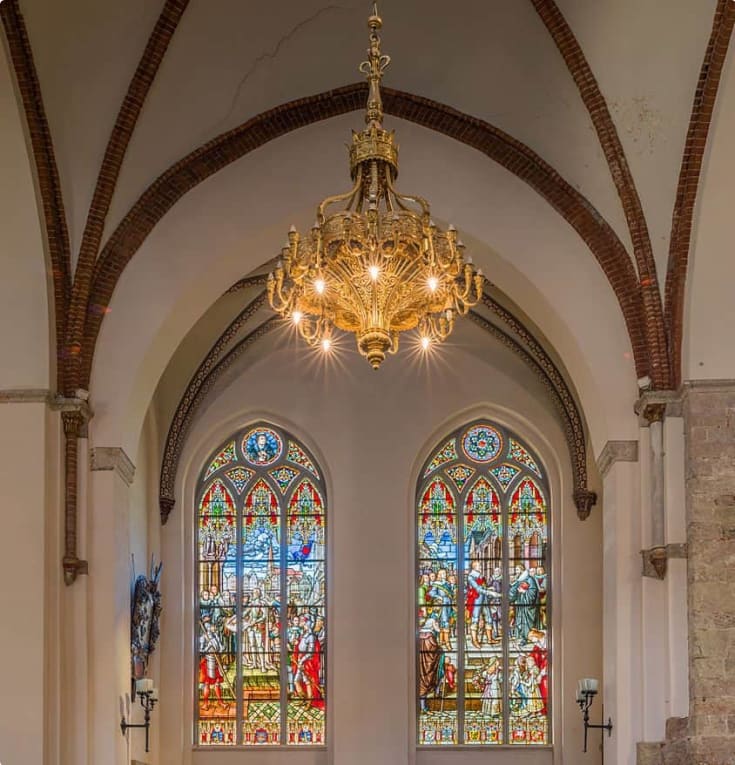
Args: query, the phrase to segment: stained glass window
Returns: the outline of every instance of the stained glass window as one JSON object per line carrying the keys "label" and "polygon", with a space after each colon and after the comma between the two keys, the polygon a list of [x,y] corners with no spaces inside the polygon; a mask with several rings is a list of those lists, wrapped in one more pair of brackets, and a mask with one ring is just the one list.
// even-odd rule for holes
{"label": "stained glass window", "polygon": [[198,493],[197,519],[196,698],[194,744],[204,747],[310,746],[326,744],[326,493],[315,461],[306,448],[274,425],[262,423],[246,429],[215,451],[203,470]]}
{"label": "stained glass window", "polygon": [[502,427],[482,420],[463,427],[442,442],[426,462],[417,490],[417,611],[416,615],[417,743],[423,746],[550,745],[549,597],[550,593],[548,486],[538,458],[511,433]]}

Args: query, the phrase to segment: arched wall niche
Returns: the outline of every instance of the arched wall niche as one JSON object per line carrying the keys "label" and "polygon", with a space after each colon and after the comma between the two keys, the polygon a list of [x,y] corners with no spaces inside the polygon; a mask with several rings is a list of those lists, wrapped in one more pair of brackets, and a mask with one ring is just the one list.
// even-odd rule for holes
{"label": "arched wall niche", "polygon": [[[584,619],[581,604],[600,603],[601,517],[597,507],[588,521],[580,524],[570,495],[571,479],[563,433],[541,387],[513,354],[487,344],[476,326],[467,324],[459,332],[451,366],[463,371],[438,384],[418,365],[386,365],[378,377],[356,353],[346,352],[337,371],[305,365],[292,348],[277,346],[248,365],[245,358],[194,424],[188,436],[177,484],[177,508],[161,532],[164,558],[169,562],[163,585],[169,593],[167,640],[161,651],[161,691],[171,698],[185,699],[190,668],[185,652],[188,639],[181,582],[189,581],[186,569],[194,492],[199,471],[210,450],[240,424],[262,418],[280,423],[312,449],[327,473],[331,530],[330,583],[332,708],[329,757],[335,762],[348,757],[359,765],[376,762],[405,763],[408,750],[411,762],[433,762],[431,755],[413,755],[412,605],[413,599],[413,511],[416,476],[431,444],[451,427],[481,415],[504,423],[536,447],[548,470],[556,475],[551,492],[561,531],[577,554],[559,561],[563,568],[556,581],[569,589],[563,617],[572,625]],[[558,735],[582,736],[570,691],[580,672],[599,670],[601,650],[601,619],[592,619],[584,630],[571,631],[563,650],[578,663],[568,667],[570,687],[561,694],[558,712],[568,724],[568,731]],[[216,757],[187,749],[180,730],[190,730],[184,717],[190,701],[161,710],[161,765],[214,765]],[[359,738],[368,719],[382,734],[366,743]],[[379,613],[384,627],[378,640],[372,625]],[[551,763],[550,752],[529,762]],[[357,689],[367,690],[356,703]],[[591,488],[600,490],[597,476]]]}
{"label": "arched wall niche", "polygon": [[[92,388],[96,403],[95,431],[104,443],[119,443],[134,451],[139,424],[165,366],[186,333],[227,288],[271,254],[292,221],[302,228],[310,226],[315,201],[345,184],[344,156],[333,166],[322,161],[340,145],[355,120],[349,115],[293,132],[244,157],[189,193],[158,225],[123,274],[102,327],[93,372]],[[610,437],[630,437],[628,390],[636,383],[633,362],[622,316],[604,275],[574,231],[530,188],[469,148],[417,126],[400,123],[400,134],[413,159],[404,151],[401,184],[407,189],[431,189],[433,207],[479,245],[474,254],[492,280],[544,330],[551,346],[557,349],[578,388],[596,454]],[[292,184],[294,174],[314,180],[311,184]],[[451,178],[449,182],[436,186],[435,177]],[[605,343],[601,343],[601,325],[604,329]]]}

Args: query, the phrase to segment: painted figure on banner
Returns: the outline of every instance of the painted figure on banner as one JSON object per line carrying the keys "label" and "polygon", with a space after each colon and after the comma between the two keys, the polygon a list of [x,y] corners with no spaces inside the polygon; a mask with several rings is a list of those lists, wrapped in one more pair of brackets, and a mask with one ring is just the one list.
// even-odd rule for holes
{"label": "painted figure on banner", "polygon": [[216,699],[223,710],[229,710],[230,705],[223,700],[222,687],[225,677],[220,657],[224,649],[222,641],[214,626],[211,622],[209,616],[203,616],[201,622],[202,632],[199,639],[200,664],[199,679],[203,701],[202,710],[207,711],[211,708],[210,703],[211,692],[213,689]]}
{"label": "painted figure on banner", "polygon": [[530,654],[538,671],[538,689],[542,704],[541,714],[546,715],[548,703],[548,652],[546,642],[546,636],[545,632],[538,630],[531,630],[529,633],[529,640],[534,646]]}
{"label": "painted figure on banner", "polygon": [[448,578],[448,571],[444,568],[440,568],[437,573],[435,581],[431,585],[428,594],[432,603],[435,607],[434,611],[438,616],[440,646],[446,650],[453,650],[451,635],[453,624],[457,622],[454,604],[455,598],[455,589]]}
{"label": "painted figure on banner", "polygon": [[502,669],[499,660],[494,656],[476,676],[476,684],[482,691],[482,702],[481,711],[483,716],[498,717],[502,716]]}
{"label": "painted figure on banner", "polygon": [[312,616],[305,614],[300,619],[301,634],[296,644],[294,660],[295,661],[294,687],[297,694],[311,701],[311,706],[317,708],[323,708],[323,690],[320,683],[321,669],[321,647],[319,641],[314,632]]}
{"label": "painted figure on banner", "polygon": [[261,464],[266,465],[276,460],[281,450],[281,446],[277,435],[271,430],[264,429],[252,431],[247,438],[245,446],[245,452],[248,460],[253,464]]}
{"label": "painted figure on banner", "polygon": [[[473,647],[480,649],[483,638],[482,634],[483,630],[488,644],[495,643],[497,638],[493,636],[493,616],[490,605],[495,604],[497,609],[501,598],[501,593],[488,586],[481,570],[481,561],[473,560],[470,564],[470,570],[467,576],[466,607],[470,623],[470,636]],[[499,624],[499,613],[496,617]]]}
{"label": "painted figure on banner", "polygon": [[510,586],[509,593],[509,598],[514,607],[515,615],[515,636],[519,645],[527,645],[529,632],[538,625],[539,610],[538,597],[539,589],[536,580],[526,568]]}

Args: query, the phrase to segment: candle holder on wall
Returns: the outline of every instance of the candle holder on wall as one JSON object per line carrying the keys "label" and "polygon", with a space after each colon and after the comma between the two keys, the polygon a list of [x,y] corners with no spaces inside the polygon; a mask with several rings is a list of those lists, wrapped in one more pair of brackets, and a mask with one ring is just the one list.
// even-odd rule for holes
{"label": "candle holder on wall", "polygon": [[610,716],[606,724],[593,724],[589,722],[589,710],[596,694],[597,694],[599,685],[597,680],[592,678],[586,678],[579,681],[576,698],[576,702],[583,712],[584,732],[584,746],[583,751],[587,753],[588,729],[600,729],[608,731],[608,737],[611,736],[613,726]]}
{"label": "candle holder on wall", "polygon": [[123,712],[120,726],[123,736],[125,736],[129,728],[145,728],[145,752],[149,753],[149,738],[151,719],[151,713],[155,707],[158,701],[158,693],[157,689],[153,687],[153,681],[148,678],[141,678],[136,681],[136,693],[139,698],[144,711],[144,722],[137,724],[128,723]]}

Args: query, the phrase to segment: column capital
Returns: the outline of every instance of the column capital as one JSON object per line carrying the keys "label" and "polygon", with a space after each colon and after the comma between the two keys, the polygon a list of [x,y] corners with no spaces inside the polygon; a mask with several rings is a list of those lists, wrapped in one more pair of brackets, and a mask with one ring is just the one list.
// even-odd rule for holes
{"label": "column capital", "polygon": [[639,444],[637,440],[610,440],[605,445],[597,458],[596,462],[598,470],[603,479],[611,469],[616,462],[638,462],[639,457],[638,454]]}

